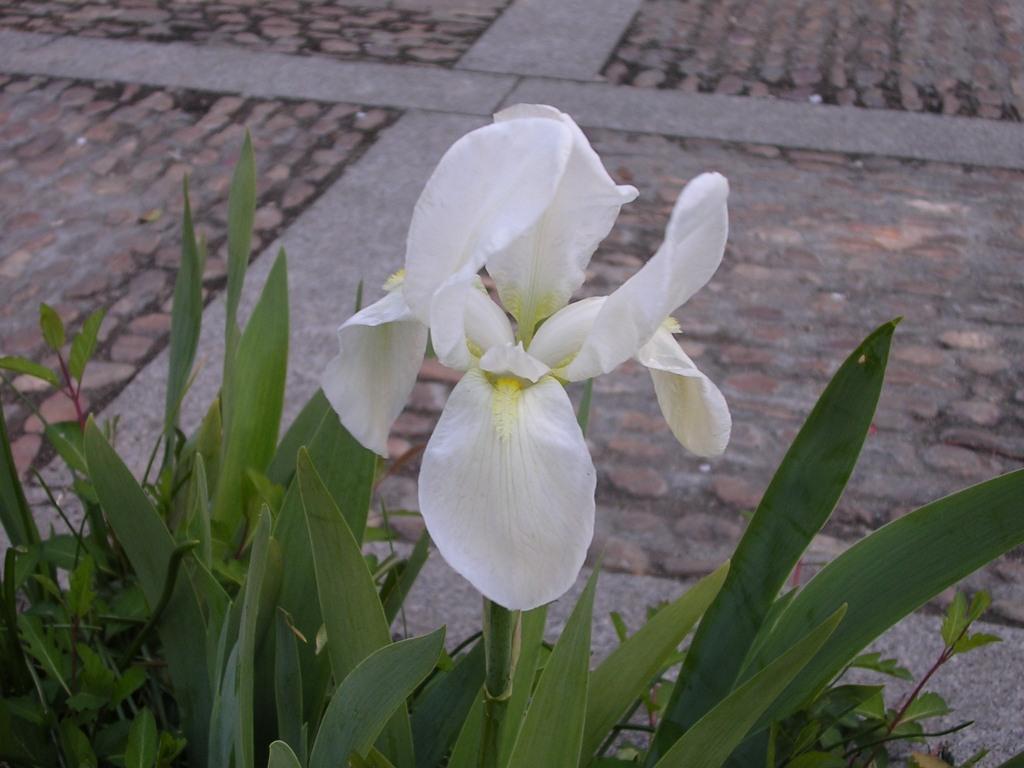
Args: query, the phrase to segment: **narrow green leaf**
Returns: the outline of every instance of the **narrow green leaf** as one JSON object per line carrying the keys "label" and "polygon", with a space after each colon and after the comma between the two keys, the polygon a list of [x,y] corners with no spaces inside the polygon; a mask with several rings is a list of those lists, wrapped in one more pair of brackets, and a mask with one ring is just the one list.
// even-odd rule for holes
{"label": "narrow green leaf", "polygon": [[749,680],[737,688],[692,726],[657,763],[658,768],[719,768],[743,739],[760,716],[821,648],[842,620],[845,611],[842,607]]}
{"label": "narrow green leaf", "polygon": [[151,768],[155,767],[158,751],[158,733],[156,723],[152,713],[148,708],[143,708],[134,718],[129,733],[124,756],[125,768]]}
{"label": "narrow green leaf", "polygon": [[646,763],[651,766],[683,732],[733,689],[744,662],[770,609],[789,575],[817,531],[824,525],[841,495],[852,472],[871,423],[883,381],[892,336],[897,321],[878,327],[844,362],[819,399],[776,472],[731,559],[731,568],[722,590],[705,615],[695,635]]}
{"label": "narrow green leaf", "polygon": [[[446,768],[478,768],[480,747],[483,724],[483,691],[478,695],[465,721],[454,746]],[[499,765],[504,765],[506,760],[502,759]]]}
{"label": "narrow green leaf", "polygon": [[[332,768],[345,763],[352,752],[365,756],[388,722],[395,715],[405,711],[405,701],[434,667],[443,647],[444,627],[431,634],[399,642],[379,649],[360,662],[343,681],[333,695],[325,713],[310,756],[309,768]],[[300,458],[299,473],[303,469]]]}
{"label": "narrow green leaf", "polygon": [[583,391],[577,413],[577,420],[583,434],[587,432],[592,404],[593,383],[593,379],[589,379],[584,384]]}
{"label": "narrow green leaf", "polygon": [[826,566],[796,597],[750,668],[755,671],[786,648],[810,626],[845,603],[849,606],[844,631],[835,635],[764,716],[758,727],[764,727],[770,719],[782,719],[842,670],[865,647],[909,613],[983,565],[1024,542],[1024,517],[1021,513],[1021,500],[1024,496],[1024,470],[1017,470],[934,502],[892,522],[863,539]]}
{"label": "narrow green leaf", "polygon": [[47,304],[40,304],[40,318],[39,322],[41,331],[45,342],[53,351],[58,351],[65,345],[65,332],[63,323],[57,312]]}
{"label": "narrow green leaf", "polygon": [[417,768],[435,768],[452,747],[483,685],[485,669],[484,644],[478,641],[470,651],[458,659],[450,671],[439,673],[415,700],[412,713],[412,724]]}
{"label": "narrow green leaf", "polygon": [[212,566],[212,539],[208,490],[205,467],[205,462],[201,454],[197,453],[194,457],[192,475],[189,483],[187,501],[188,507],[186,521],[186,529],[188,536],[200,542],[197,553],[199,561],[209,570]]}
{"label": "narrow green leaf", "polygon": [[521,614],[521,627],[520,656],[515,669],[512,691],[507,703],[501,737],[501,745],[499,766],[507,766],[508,760],[522,726],[529,702],[532,696],[536,674],[542,654],[547,652],[543,644],[547,613],[547,606],[541,606]]}
{"label": "narrow green leaf", "polygon": [[83,436],[81,428],[77,421],[66,421],[64,422],[51,423],[46,426],[44,433],[47,439],[67,465],[72,469],[84,474],[87,470],[83,448]]}
{"label": "narrow green leaf", "polygon": [[[327,637],[327,653],[336,680],[345,680],[355,667],[373,652],[390,643],[389,627],[372,578],[358,544],[347,522],[318,475],[307,450],[303,448],[298,452],[297,477],[307,524],[320,608]],[[390,745],[382,751],[402,768],[412,763],[412,737],[407,713],[400,708],[395,719],[384,734]]]}
{"label": "narrow green leaf", "polygon": [[235,364],[236,377],[225,382],[223,403],[225,411],[224,438],[212,519],[233,529],[243,517],[246,501],[243,493],[247,469],[252,468],[263,473],[272,458],[276,444],[283,404],[288,350],[288,295],[286,258],[282,250],[269,274],[262,293],[238,345],[238,358]]}
{"label": "narrow green leaf", "polygon": [[386,618],[390,626],[398,615],[406,598],[429,555],[430,538],[428,533],[423,532],[403,566],[394,587],[388,592],[383,603]]}
{"label": "narrow green leaf", "polygon": [[673,654],[719,592],[730,568],[727,563],[701,580],[672,603],[661,610],[637,632],[619,645],[591,675],[582,752],[584,760],[595,754],[615,724],[625,715],[632,704],[648,690],[653,680],[663,668],[666,660]]}
{"label": "narrow green leaf", "polygon": [[20,374],[25,374],[41,380],[45,381],[55,387],[60,386],[60,381],[57,375],[52,369],[34,362],[25,358],[14,356],[0,356],[0,369],[4,369]]}
{"label": "narrow green leaf", "polygon": [[593,602],[599,570],[595,568],[567,623],[563,632],[556,644],[541,676],[509,760],[509,768],[531,768],[542,765],[574,766],[579,763],[587,705],[591,625]]}
{"label": "narrow green leaf", "polygon": [[26,649],[40,664],[50,677],[52,677],[69,696],[71,692],[66,680],[64,671],[65,663],[63,656],[47,635],[42,623],[38,617],[25,614],[19,614],[17,620],[20,631],[25,640]]}
{"label": "narrow green leaf", "polygon": [[302,768],[302,764],[299,760],[290,746],[282,740],[278,740],[271,743],[269,749],[269,753],[268,768]]}
{"label": "narrow green leaf", "polygon": [[276,612],[275,631],[275,701],[279,737],[305,759],[303,747],[302,728],[303,697],[301,672],[296,637],[284,612],[278,608]]}
{"label": "narrow green leaf", "polygon": [[98,334],[105,315],[106,310],[102,308],[93,312],[85,321],[81,330],[75,337],[72,342],[68,363],[68,371],[75,380],[81,380],[88,362],[91,358],[96,348]]}
{"label": "narrow green leaf", "polygon": [[238,698],[235,758],[237,768],[255,768],[254,717],[254,665],[257,637],[257,620],[267,567],[270,532],[270,511],[265,506],[258,517],[244,588],[239,629],[238,678]]}
{"label": "narrow green leaf", "polygon": [[181,257],[174,288],[169,345],[169,356],[164,423],[169,430],[177,426],[180,407],[192,369],[200,333],[203,307],[202,282],[204,267],[204,255],[196,240],[189,196],[187,176],[183,181],[184,209],[181,232]]}
{"label": "narrow green leaf", "polygon": [[288,428],[279,443],[266,473],[267,478],[272,482],[285,487],[290,483],[294,474],[296,457],[299,448],[303,446],[309,447],[323,420],[332,411],[329,403],[321,390],[317,389],[316,393],[310,398]]}
{"label": "narrow green leaf", "polygon": [[15,546],[27,546],[38,543],[40,539],[37,527],[28,505],[11,450],[6,423],[6,417],[0,407],[0,522],[11,544]]}
{"label": "narrow green leaf", "polygon": [[68,607],[74,617],[83,618],[89,611],[96,596],[93,586],[94,562],[92,557],[86,553],[80,560],[78,565],[71,574],[67,596]]}
{"label": "narrow green leaf", "polygon": [[251,251],[251,243],[256,201],[256,169],[251,137],[247,130],[238,162],[235,167],[229,192],[228,209],[228,271],[226,295],[225,361],[223,381],[227,386],[233,379],[231,371],[234,362],[238,333],[237,312]]}
{"label": "narrow green leaf", "polygon": [[967,623],[967,607],[965,595],[958,590],[946,611],[941,628],[941,637],[947,647],[953,645],[966,627]]}
{"label": "narrow green leaf", "polygon": [[[126,553],[151,608],[159,602],[176,543],[145,493],[97,427],[91,418],[86,427],[84,445],[90,477],[111,526]],[[205,621],[191,580],[183,570],[175,583],[158,629],[171,680],[184,714],[184,724],[191,761],[199,765],[207,753],[207,727],[210,721],[211,697],[205,652]]]}
{"label": "narrow green leaf", "polygon": [[1002,638],[994,634],[982,633],[976,633],[963,636],[955,645],[953,650],[957,654],[961,654],[966,653],[989,644],[1001,642]]}

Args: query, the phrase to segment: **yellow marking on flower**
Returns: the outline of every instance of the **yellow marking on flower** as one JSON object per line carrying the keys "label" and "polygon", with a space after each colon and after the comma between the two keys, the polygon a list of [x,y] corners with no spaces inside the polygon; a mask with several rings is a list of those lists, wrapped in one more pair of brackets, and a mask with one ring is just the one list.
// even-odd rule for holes
{"label": "yellow marking on flower", "polygon": [[390,275],[385,282],[383,286],[383,290],[390,292],[400,288],[404,281],[406,274],[405,268],[401,268]]}
{"label": "yellow marking on flower", "polygon": [[517,378],[509,376],[501,376],[493,384],[494,391],[492,407],[494,427],[499,437],[503,439],[509,439],[517,419],[518,405],[523,385]]}
{"label": "yellow marking on flower", "polygon": [[672,334],[677,334],[682,333],[682,329],[678,321],[672,316],[668,316],[662,323],[660,326]]}
{"label": "yellow marking on flower", "polygon": [[466,344],[468,349],[471,355],[475,358],[479,358],[483,356],[484,350],[475,342],[467,337]]}

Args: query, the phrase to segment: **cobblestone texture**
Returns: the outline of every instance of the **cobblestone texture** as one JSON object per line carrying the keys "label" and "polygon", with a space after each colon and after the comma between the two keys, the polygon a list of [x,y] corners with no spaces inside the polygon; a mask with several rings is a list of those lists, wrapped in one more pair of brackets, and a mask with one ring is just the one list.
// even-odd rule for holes
{"label": "cobblestone texture", "polygon": [[[596,381],[589,439],[598,471],[598,542],[610,567],[631,572],[686,576],[708,570],[730,554],[744,527],[743,511],[754,509],[774,470],[830,376],[866,334],[882,322],[901,315],[879,411],[847,493],[808,558],[803,576],[844,549],[846,543],[930,500],[1020,466],[1024,460],[1024,336],[1024,174],[717,143],[595,131],[595,145],[615,177],[639,186],[641,199],[627,207],[591,265],[587,293],[609,293],[640,267],[658,245],[674,199],[686,180],[702,170],[719,170],[731,178],[730,240],[723,264],[711,283],[678,312],[683,347],[726,393],[734,419],[732,442],[723,458],[706,462],[685,453],[673,440],[659,413],[647,372],[635,363]],[[392,448],[399,454],[423,442],[431,427],[423,418],[439,411],[453,375],[432,362],[425,367],[410,409],[397,424]],[[1024,562],[1011,556],[976,578],[993,591],[1004,618],[1024,604]],[[413,473],[392,479],[392,502],[415,504]]]}
{"label": "cobblestone texture", "polygon": [[191,0],[114,0],[110,2],[82,2],[78,0],[27,0],[14,4],[0,4],[0,27],[43,33],[143,40],[156,42],[185,41],[201,44],[225,44],[282,53],[322,55],[349,60],[406,61],[424,65],[450,65],[469,48],[506,5],[506,0],[458,0],[446,4],[397,0],[386,7],[364,7],[300,0],[276,0],[254,3],[250,0],[219,0],[210,3]]}
{"label": "cobblestone texture", "polygon": [[1015,0],[680,0],[646,0],[603,73],[612,82],[641,86],[764,97],[771,96],[794,100],[1019,120],[1024,112],[1024,4]]}
{"label": "cobblestone texture", "polygon": [[[37,323],[39,302],[54,305],[69,329],[76,330],[90,311],[107,307],[97,355],[87,370],[83,389],[94,408],[111,398],[164,345],[169,329],[170,299],[179,258],[182,178],[188,173],[197,229],[210,240],[204,285],[209,292],[225,283],[225,221],[230,177],[247,126],[253,135],[259,182],[253,254],[269,242],[351,162],[396,115],[390,111],[345,105],[252,100],[187,91],[169,91],[111,84],[0,76],[0,329],[0,354],[21,355],[53,365],[56,361],[45,353]],[[37,457],[41,422],[4,387],[4,408],[17,440],[14,447],[21,468]],[[17,377],[13,384],[51,420],[70,419],[66,397],[27,377]]]}

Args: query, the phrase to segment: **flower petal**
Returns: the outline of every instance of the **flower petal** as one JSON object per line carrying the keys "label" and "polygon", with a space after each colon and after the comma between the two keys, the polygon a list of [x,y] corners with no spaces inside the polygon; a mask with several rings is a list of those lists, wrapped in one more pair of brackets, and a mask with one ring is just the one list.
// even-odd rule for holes
{"label": "flower petal", "polygon": [[731,431],[731,417],[726,400],[718,388],[695,365],[668,330],[660,328],[652,339],[639,350],[636,359],[650,369],[660,407],[665,418],[673,433],[682,445],[699,456],[710,457],[721,455],[727,446]]}
{"label": "flower petal", "polygon": [[529,353],[553,369],[559,369],[567,366],[575,356],[589,333],[599,312],[607,297],[590,297],[572,303],[563,308],[546,320],[537,332],[528,348]]}
{"label": "flower petal", "polygon": [[405,293],[409,306],[420,320],[427,323],[433,293],[455,273],[475,274],[492,254],[502,250],[533,226],[549,205],[564,172],[572,145],[571,132],[561,123],[545,119],[532,119],[488,125],[464,135],[446,152],[427,183],[415,207],[407,239]]}
{"label": "flower petal", "polygon": [[542,105],[517,105],[495,114],[495,121],[501,125],[540,117],[563,124],[572,134],[572,150],[556,194],[544,214],[536,224],[507,248],[494,254],[487,262],[487,270],[496,282],[501,301],[520,324],[520,333],[529,338],[536,324],[565,305],[574,291],[584,282],[586,266],[601,240],[608,234],[622,206],[636,198],[637,190],[632,186],[616,184],[607,172],[584,134],[570,117],[554,108]]}
{"label": "flower petal", "polygon": [[340,352],[328,365],[321,377],[321,387],[346,428],[361,444],[383,456],[387,456],[387,440],[391,426],[407,402],[423,360],[429,330],[411,314],[403,299],[401,291],[393,291],[379,301],[365,308],[345,322],[338,330]]}
{"label": "flower petal", "polygon": [[479,280],[475,275],[465,278],[458,275],[451,278],[435,294],[431,304],[430,321],[432,344],[439,361],[446,366],[460,370],[465,370],[491,347],[511,344],[514,339],[514,333],[506,314],[478,284]]}
{"label": "flower petal", "polygon": [[521,389],[506,379],[493,386],[482,372],[473,368],[455,387],[424,453],[419,482],[419,504],[430,535],[447,562],[486,597],[510,609],[530,609],[558,598],[572,586],[584,561],[593,534],[595,470],[565,390],[551,377]]}
{"label": "flower petal", "polygon": [[480,368],[484,371],[498,375],[507,374],[534,384],[549,372],[549,368],[524,350],[522,342],[516,344],[510,343],[504,345],[491,347],[480,359]]}
{"label": "flower petal", "polygon": [[577,380],[609,372],[630,357],[651,338],[663,320],[706,284],[721,262],[728,231],[727,207],[728,183],[720,174],[708,173],[697,177],[684,188],[674,208],[662,245],[648,263],[607,299],[580,351],[568,368],[570,378]]}

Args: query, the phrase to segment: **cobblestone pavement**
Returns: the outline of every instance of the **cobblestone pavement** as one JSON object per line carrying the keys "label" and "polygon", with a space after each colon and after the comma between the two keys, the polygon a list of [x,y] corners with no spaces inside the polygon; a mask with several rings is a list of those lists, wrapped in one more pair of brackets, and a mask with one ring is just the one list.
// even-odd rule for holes
{"label": "cobblestone pavement", "polygon": [[[595,145],[614,175],[639,187],[642,197],[627,208],[592,264],[586,292],[601,295],[615,289],[656,250],[675,197],[686,180],[702,170],[718,170],[731,178],[730,237],[724,263],[710,284],[677,313],[683,347],[726,393],[734,419],[732,442],[723,458],[707,462],[686,454],[675,442],[659,413],[647,372],[633,363],[596,381],[589,437],[598,471],[599,536],[611,568],[685,577],[727,558],[743,529],[742,511],[753,509],[779,461],[832,373],[865,335],[882,322],[901,315],[881,403],[857,471],[809,562],[833,557],[848,541],[940,496],[1020,466],[1024,456],[1024,378],[1019,364],[1024,348],[1020,328],[1024,321],[1024,173],[982,171],[950,165],[915,163],[595,131]],[[396,424],[396,454],[425,439],[445,398],[451,373],[428,364],[409,409]],[[1000,597],[1003,614],[1024,620],[1024,598],[1002,582],[1024,580],[1024,561],[1008,558],[981,578]],[[412,481],[395,478],[393,503],[414,499]]]}
{"label": "cobblestone pavement", "polygon": [[[265,245],[357,156],[394,117],[389,111],[346,105],[265,101],[111,84],[0,76],[0,321],[3,325],[2,352],[47,362],[37,322],[39,302],[53,304],[69,328],[76,328],[88,313],[102,306],[108,309],[97,357],[88,367],[84,389],[93,408],[100,406],[163,346],[170,325],[169,304],[179,257],[182,178],[188,173],[198,230],[209,238],[209,255],[204,283],[209,291],[221,287],[226,273],[224,243],[227,191],[246,125],[253,134],[259,182],[253,253]],[[4,387],[5,412],[15,434],[26,431],[13,445],[20,466],[26,466],[40,450],[40,421]],[[19,376],[14,384],[50,421],[69,418],[70,401],[33,379]]]}
{"label": "cobblestone pavement", "polygon": [[874,108],[904,109],[1019,121],[1024,113],[1024,4],[1015,0],[711,0],[646,0],[603,72],[610,81],[638,86],[778,98]]}
{"label": "cobblestone pavement", "polygon": [[349,60],[406,61],[423,65],[449,65],[459,58],[502,10],[507,0],[457,0],[448,4],[397,0],[386,7],[323,3],[310,0],[277,0],[255,3],[250,0],[218,0],[214,3],[183,0],[84,2],[77,0],[27,0],[14,4],[0,4],[0,27],[32,32],[141,40],[156,42],[185,41],[201,44],[224,44],[283,53],[322,55]]}

